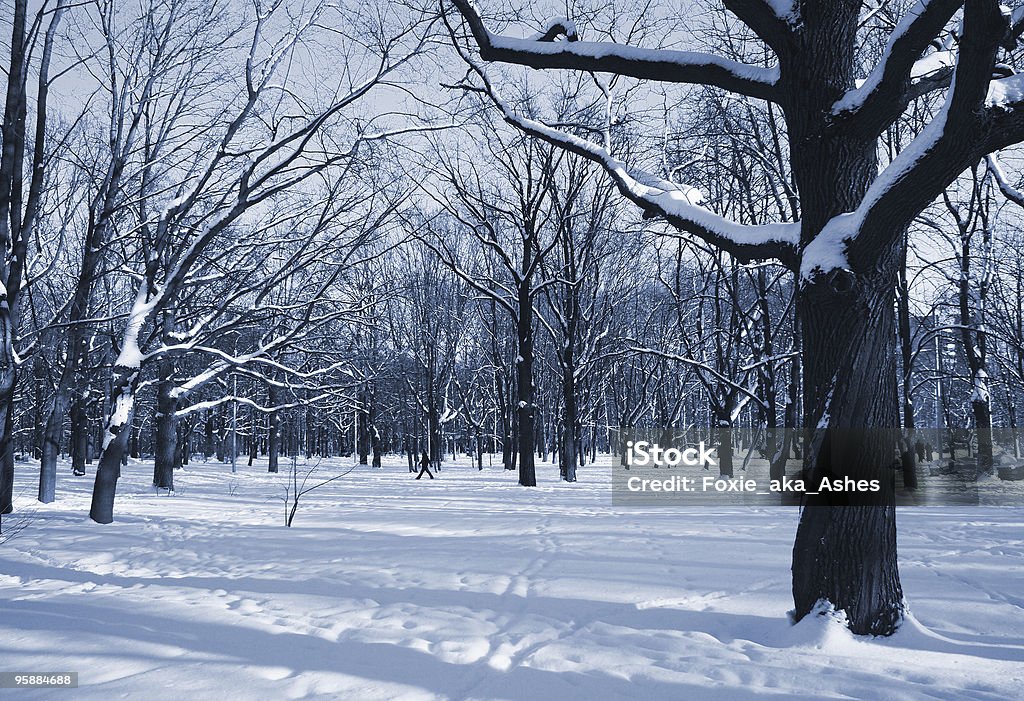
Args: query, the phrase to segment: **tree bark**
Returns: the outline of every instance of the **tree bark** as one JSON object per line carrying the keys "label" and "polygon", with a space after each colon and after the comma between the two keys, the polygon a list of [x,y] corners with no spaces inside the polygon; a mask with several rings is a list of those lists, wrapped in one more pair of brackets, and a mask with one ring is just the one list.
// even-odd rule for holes
{"label": "tree bark", "polygon": [[901,251],[901,263],[899,269],[899,283],[897,300],[900,347],[902,362],[903,437],[901,455],[903,482],[904,487],[909,490],[916,490],[918,483],[915,447],[916,433],[913,399],[911,394],[913,355],[910,320],[909,287],[906,276],[907,232],[903,233]]}
{"label": "tree bark", "polygon": [[[534,403],[533,371],[534,355],[533,318],[533,305],[528,284],[521,287],[518,294],[517,342],[518,356],[516,360],[519,470],[519,484],[525,486],[536,486],[535,460],[533,451],[535,436],[535,421],[536,407]],[[524,255],[524,269],[528,267],[528,257]]]}
{"label": "tree bark", "polygon": [[115,375],[110,414],[107,419],[103,445],[94,483],[90,513],[90,518],[97,523],[106,524],[113,522],[113,508],[121,465],[126,453],[134,417],[135,397],[139,375],[139,368],[115,366]]}
{"label": "tree bark", "polygon": [[730,478],[734,476],[732,436],[732,424],[731,413],[728,407],[716,407],[714,411],[717,452],[720,476]]}
{"label": "tree bark", "polygon": [[[275,410],[270,412],[268,424],[268,442],[267,446],[268,460],[268,472],[276,474],[279,470],[280,438],[281,438],[281,422],[280,411]],[[268,400],[271,407],[277,407],[280,401],[280,389],[274,384],[268,384]]]}
{"label": "tree bark", "polygon": [[575,382],[575,365],[571,356],[567,354],[563,362],[563,414],[561,444],[559,455],[562,476],[565,482],[573,482],[577,480],[576,471],[578,458],[578,427],[579,421]]}
{"label": "tree bark", "polygon": [[[885,274],[859,277],[852,289],[835,289],[820,281],[801,292],[800,314],[803,321],[805,406],[813,407],[813,439],[807,454],[808,493],[800,520],[793,551],[793,591],[796,620],[800,620],[823,601],[846,613],[849,627],[856,634],[890,635],[900,623],[905,606],[897,566],[895,507],[888,469],[894,459],[898,436],[895,355],[895,324],[892,294],[896,278],[891,264]],[[820,480],[843,478],[879,480],[879,494],[821,492]]]}
{"label": "tree bark", "polygon": [[174,365],[172,358],[164,357],[159,360],[159,376],[156,422],[156,440],[154,462],[154,485],[159,488],[173,491],[173,473],[178,464],[177,460],[178,422],[177,415],[178,403],[173,395],[174,383],[173,379]]}
{"label": "tree bark", "polygon": [[90,440],[91,434],[89,424],[90,424],[84,390],[78,393],[73,397],[70,415],[71,427],[71,451],[72,473],[76,476],[85,476],[85,464],[91,463],[90,448]]}
{"label": "tree bark", "polygon": [[[4,432],[0,436],[0,514],[12,513],[13,505],[14,464],[13,459],[13,416],[17,370],[14,346],[17,320],[15,300],[20,289],[20,269],[23,259],[17,255],[19,243],[23,241],[23,230],[21,218],[21,185],[25,140],[26,96],[25,92],[26,58],[25,45],[27,10],[27,0],[15,0],[12,21],[11,58],[7,75],[7,85],[0,154],[0,269],[0,280],[3,284],[0,290],[0,428]],[[8,260],[8,248],[12,252]]]}

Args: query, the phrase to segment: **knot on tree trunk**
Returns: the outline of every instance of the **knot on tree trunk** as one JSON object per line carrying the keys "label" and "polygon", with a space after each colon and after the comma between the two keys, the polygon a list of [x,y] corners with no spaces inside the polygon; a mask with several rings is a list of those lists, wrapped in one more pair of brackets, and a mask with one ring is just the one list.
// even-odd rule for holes
{"label": "knot on tree trunk", "polygon": [[853,291],[857,283],[856,275],[852,271],[844,269],[837,269],[829,272],[826,277],[826,282],[830,289],[838,294],[847,294]]}

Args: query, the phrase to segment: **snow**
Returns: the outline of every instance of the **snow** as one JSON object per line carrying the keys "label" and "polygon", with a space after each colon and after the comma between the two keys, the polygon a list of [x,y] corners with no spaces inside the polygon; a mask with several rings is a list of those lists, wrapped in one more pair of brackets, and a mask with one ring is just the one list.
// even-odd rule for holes
{"label": "snow", "polygon": [[916,61],[911,70],[911,77],[912,81],[917,81],[931,76],[946,70],[952,69],[955,65],[956,55],[953,51],[947,50],[939,50],[931,53]]}
{"label": "snow", "polygon": [[553,17],[547,21],[541,31],[531,37],[531,41],[538,41],[549,35],[553,30],[560,30],[567,41],[577,41],[579,32],[576,25],[572,20],[566,17]]}
{"label": "snow", "polygon": [[794,0],[767,0],[768,5],[771,7],[775,15],[780,19],[787,22],[793,23],[797,20],[797,15]]}
{"label": "snow", "polygon": [[779,67],[764,68],[743,63],[715,55],[699,52],[664,49],[652,49],[608,42],[577,41],[541,42],[531,38],[520,39],[486,31],[491,45],[495,49],[551,56],[564,55],[596,60],[612,57],[643,63],[682,67],[711,66],[722,69],[739,78],[757,82],[767,86],[774,86],[780,78]]}
{"label": "snow", "polygon": [[1010,110],[1014,108],[1024,99],[1024,74],[1017,74],[1012,76],[990,81],[986,100],[986,106]]}
{"label": "snow", "polygon": [[[833,105],[833,114],[838,114],[859,109],[867,99],[877,88],[884,78],[886,68],[897,42],[904,38],[922,13],[926,10],[929,0],[918,0],[913,7],[908,10],[891,33],[881,56],[870,73],[865,79],[856,81],[856,87],[850,90]],[[954,66],[956,58],[955,53],[947,46],[918,59],[911,68],[910,75],[912,81],[917,81]]]}
{"label": "snow", "polygon": [[[436,480],[413,482],[402,459],[391,457],[382,471],[362,468],[304,497],[292,529],[282,526],[285,473],[269,476],[263,463],[230,476],[229,465],[196,463],[176,475],[177,495],[164,497],[151,491],[152,465],[133,462],[123,470],[114,525],[100,526],[86,520],[91,482],[60,471],[59,502],[33,507],[35,471],[23,463],[17,475],[15,516],[4,519],[5,530],[35,507],[25,529],[0,546],[0,654],[4,670],[79,671],[81,688],[72,693],[24,690],[3,696],[16,699],[205,698],[244,699],[689,699],[732,701],[765,697],[792,699],[1006,700],[1024,698],[1024,509],[987,507],[904,508],[899,511],[902,581],[914,615],[892,639],[857,639],[833,612],[788,624],[790,555],[798,514],[796,508],[695,507],[629,508],[611,505],[608,468],[582,467],[578,484],[559,483],[556,465],[540,464],[536,489],[518,487],[515,472],[448,464]],[[323,478],[341,471],[341,462],[321,466]]]}
{"label": "snow", "polygon": [[160,300],[160,293],[151,295],[147,284],[144,280],[139,286],[128,319],[121,343],[122,347],[114,364],[117,368],[138,369],[143,361],[139,338],[144,326],[149,319],[156,305]]}
{"label": "snow", "polygon": [[550,127],[538,121],[519,116],[493,92],[492,97],[507,119],[527,130],[580,152],[585,152],[604,166],[624,192],[632,199],[651,203],[667,216],[693,223],[718,238],[740,245],[781,244],[794,247],[799,244],[799,223],[774,223],[755,225],[741,225],[701,206],[704,197],[697,188],[670,182],[640,170],[632,171],[607,150],[591,142]]}
{"label": "snow", "polygon": [[849,263],[846,254],[846,245],[857,235],[863,218],[854,212],[840,214],[829,221],[819,234],[805,247],[801,260],[801,281],[808,281],[819,273],[834,270],[849,269]]}

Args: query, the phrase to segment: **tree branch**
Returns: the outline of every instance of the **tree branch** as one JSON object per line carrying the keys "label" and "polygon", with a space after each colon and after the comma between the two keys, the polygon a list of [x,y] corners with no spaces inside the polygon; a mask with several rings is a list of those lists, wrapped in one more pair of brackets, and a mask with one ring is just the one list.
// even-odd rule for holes
{"label": "tree branch", "polygon": [[562,20],[549,22],[547,31],[530,40],[495,34],[488,31],[472,0],[451,0],[469,26],[483,60],[522,65],[537,69],[567,69],[610,73],[642,79],[664,82],[702,84],[769,101],[777,101],[778,70],[751,66],[710,54],[662,49],[649,49],[608,42],[591,42],[575,40],[575,28],[563,34],[567,41],[551,41],[568,23]]}
{"label": "tree branch", "polygon": [[929,44],[941,31],[963,3],[963,0],[918,0],[891,33],[882,57],[862,85],[848,91],[833,107],[833,112],[852,128],[870,137],[876,136],[901,114],[913,94],[914,67]]}
{"label": "tree branch", "polygon": [[1007,34],[1009,23],[997,0],[965,0],[964,29],[952,85],[938,114],[874,181],[856,211],[833,218],[804,251],[801,273],[805,279],[833,269],[844,268],[865,272],[878,261],[879,251],[891,250],[904,228],[962,172],[989,153],[1024,139],[1024,75],[991,81],[996,51]]}
{"label": "tree branch", "polygon": [[724,0],[723,5],[730,11],[756,34],[763,41],[770,47],[777,52],[783,49],[789,41],[792,35],[792,27],[798,23],[796,10],[791,3],[788,12],[780,14],[780,10],[765,0]]}
{"label": "tree branch", "polygon": [[593,143],[516,114],[493,90],[482,71],[471,64],[487,85],[487,94],[498,108],[506,122],[531,135],[602,166],[624,196],[639,206],[647,217],[660,217],[676,228],[692,234],[743,262],[754,260],[776,259],[792,268],[796,268],[799,223],[740,225],[698,205],[701,195],[695,188],[677,185],[643,173],[632,172],[604,148]]}

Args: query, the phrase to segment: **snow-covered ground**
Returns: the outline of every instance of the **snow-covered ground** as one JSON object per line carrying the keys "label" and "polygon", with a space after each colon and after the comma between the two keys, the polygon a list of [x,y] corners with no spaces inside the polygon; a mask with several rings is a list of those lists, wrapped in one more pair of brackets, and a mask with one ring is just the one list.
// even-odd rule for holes
{"label": "snow-covered ground", "polygon": [[[283,474],[267,475],[260,463],[233,476],[222,464],[194,465],[176,474],[177,494],[170,497],[151,492],[151,466],[132,463],[120,483],[115,524],[100,527],[86,519],[91,478],[75,479],[62,468],[58,503],[36,509],[23,531],[0,546],[0,671],[79,672],[79,690],[3,691],[3,699],[520,699],[527,701],[554,699],[1024,699],[1024,509],[991,507],[903,508],[899,516],[902,575],[913,618],[890,639],[856,639],[829,616],[789,625],[789,558],[798,513],[795,508],[613,508],[607,468],[584,468],[576,485],[560,484],[552,466],[543,466],[537,489],[517,487],[514,473],[448,465],[437,480],[414,481],[398,460],[383,469],[362,468],[304,497],[292,528],[284,528]],[[19,464],[17,505],[24,515],[34,506],[33,467]],[[337,473],[340,463],[321,467],[323,477]]]}

